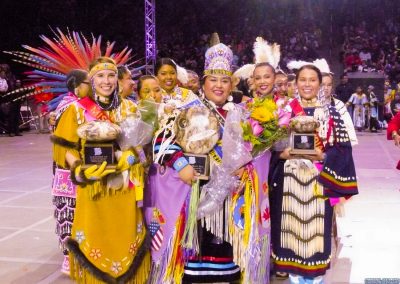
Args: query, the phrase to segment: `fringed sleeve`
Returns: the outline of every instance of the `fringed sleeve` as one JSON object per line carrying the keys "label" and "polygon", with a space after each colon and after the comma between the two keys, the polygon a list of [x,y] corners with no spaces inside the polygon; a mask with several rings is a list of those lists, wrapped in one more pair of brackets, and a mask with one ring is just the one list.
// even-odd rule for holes
{"label": "fringed sleeve", "polygon": [[51,139],[53,143],[53,158],[57,165],[63,168],[68,168],[65,157],[67,152],[69,152],[79,159],[80,158],[79,151],[79,138],[77,134],[77,128],[78,126],[76,109],[74,105],[70,105],[66,111],[61,116],[57,127]]}

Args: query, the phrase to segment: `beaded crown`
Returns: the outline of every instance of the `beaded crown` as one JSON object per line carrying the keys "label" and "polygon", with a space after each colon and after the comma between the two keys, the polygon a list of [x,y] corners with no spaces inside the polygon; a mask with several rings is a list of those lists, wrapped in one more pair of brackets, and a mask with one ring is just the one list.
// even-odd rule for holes
{"label": "beaded crown", "polygon": [[210,75],[217,74],[231,76],[233,75],[232,68],[233,54],[231,49],[227,46],[221,43],[219,43],[219,39],[217,35],[213,34],[214,40],[216,37],[216,44],[211,46],[206,52],[205,56],[205,60],[204,75]]}

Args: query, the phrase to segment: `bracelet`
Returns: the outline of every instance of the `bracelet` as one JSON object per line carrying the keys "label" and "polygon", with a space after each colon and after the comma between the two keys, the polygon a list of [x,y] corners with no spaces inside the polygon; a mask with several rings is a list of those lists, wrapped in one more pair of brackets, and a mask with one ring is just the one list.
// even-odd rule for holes
{"label": "bracelet", "polygon": [[136,160],[135,156],[133,155],[129,155],[126,159],[128,164],[130,165],[128,166],[131,166],[135,164]]}
{"label": "bracelet", "polygon": [[189,163],[185,157],[181,157],[179,158],[174,162],[173,167],[175,170],[179,172],[180,171],[189,164]]}

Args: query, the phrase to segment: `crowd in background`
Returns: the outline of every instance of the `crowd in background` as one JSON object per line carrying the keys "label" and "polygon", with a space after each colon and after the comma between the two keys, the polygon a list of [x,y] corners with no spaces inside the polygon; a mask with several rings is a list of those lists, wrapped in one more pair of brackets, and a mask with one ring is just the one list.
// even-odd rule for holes
{"label": "crowd in background", "polygon": [[397,54],[399,41],[398,36],[399,29],[397,24],[391,18],[381,25],[378,25],[373,28],[368,25],[366,21],[362,21],[357,25],[345,25],[343,28],[343,34],[345,39],[341,48],[341,59],[344,65],[344,71],[379,72],[383,72],[388,75],[390,82],[399,81],[400,77],[400,70],[399,59]]}
{"label": "crowd in background", "polygon": [[[398,37],[399,9],[392,1],[381,1],[379,10],[369,9],[375,0],[366,0],[359,4],[343,0],[274,1],[268,2],[255,0],[245,5],[239,0],[229,1],[192,1],[189,10],[185,2],[173,7],[162,1],[156,1],[156,25],[158,57],[169,57],[174,59],[176,63],[199,74],[203,71],[204,54],[209,44],[209,37],[212,32],[218,31],[223,42],[230,46],[234,54],[233,64],[238,67],[253,61],[252,45],[256,36],[262,36],[270,42],[278,42],[281,47],[281,54],[280,68],[286,71],[286,63],[293,59],[311,61],[320,57],[331,58],[330,63],[336,62],[332,50],[340,49],[340,61],[343,65],[343,73],[356,71],[367,72],[380,72],[386,75],[389,84],[387,93],[392,105],[395,98],[393,91],[400,80],[400,62],[397,54],[399,41]],[[144,64],[144,3],[140,1],[134,5],[129,0],[118,0],[106,10],[90,1],[80,3],[76,0],[65,1],[64,5],[71,13],[61,15],[50,0],[43,0],[37,6],[37,12],[44,17],[36,17],[28,13],[17,13],[15,23],[5,28],[1,49],[6,50],[19,50],[22,43],[37,46],[40,42],[39,34],[51,35],[49,28],[67,27],[71,30],[78,30],[88,37],[92,34],[103,34],[104,39],[116,42],[117,47],[129,46],[134,52],[135,67]],[[7,8],[21,11],[30,10],[30,4],[4,1],[4,12]],[[25,70],[2,54],[0,61],[10,63],[14,73],[18,75],[18,79],[25,79],[21,74]],[[30,21],[30,30],[22,29],[19,23]],[[345,103],[356,90],[353,85],[353,90],[347,92]],[[8,91],[13,91],[15,78],[9,84]],[[98,22],[106,24],[109,29],[100,29]],[[7,25],[7,17],[0,17],[2,25]],[[7,77],[11,74],[8,66]]]}

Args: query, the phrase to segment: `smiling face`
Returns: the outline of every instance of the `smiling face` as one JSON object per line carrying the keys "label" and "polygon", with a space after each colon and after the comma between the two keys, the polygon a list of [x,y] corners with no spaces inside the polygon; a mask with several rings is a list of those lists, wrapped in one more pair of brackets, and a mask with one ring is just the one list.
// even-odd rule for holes
{"label": "smiling face", "polygon": [[223,106],[226,101],[232,90],[232,82],[230,77],[222,75],[210,75],[205,78],[203,89],[204,93],[207,99],[213,102],[218,106]]}
{"label": "smiling face", "polygon": [[303,68],[298,75],[297,84],[298,91],[301,98],[306,100],[310,100],[317,97],[320,86],[321,83],[319,79],[318,74],[315,70],[307,68]]}
{"label": "smiling face", "polygon": [[197,93],[200,87],[199,77],[197,75],[190,73],[188,73],[188,77],[189,79],[185,87],[190,90],[194,92],[195,93]]}
{"label": "smiling face", "polygon": [[256,67],[253,73],[253,79],[256,92],[262,96],[265,96],[271,93],[274,85],[275,77],[275,73],[273,69],[269,66],[258,66],[260,67]]}
{"label": "smiling face", "polygon": [[82,82],[82,83],[78,85],[78,86],[75,90],[76,95],[81,98],[82,98],[86,96],[91,93],[90,82],[89,77],[88,79],[88,75]]}
{"label": "smiling face", "polygon": [[323,90],[325,97],[330,97],[332,92],[333,86],[333,80],[331,76],[329,75],[324,75],[322,78],[322,82],[321,86]]}
{"label": "smiling face", "polygon": [[279,96],[286,96],[288,91],[288,79],[286,75],[284,74],[276,74],[275,79],[275,84],[276,90]]}
{"label": "smiling face", "polygon": [[158,81],[158,80],[151,78],[142,81],[142,85],[139,94],[140,98],[143,99],[153,98],[157,103],[161,103],[162,97],[162,90]]}
{"label": "smiling face", "polygon": [[157,74],[157,78],[159,79],[160,85],[167,93],[171,93],[176,85],[177,83],[177,73],[174,67],[170,65],[164,64],[159,70]]}
{"label": "smiling face", "polygon": [[119,84],[121,89],[121,95],[124,99],[125,98],[133,93],[134,82],[132,78],[131,72],[128,69],[127,72],[123,74],[122,79],[119,80]]}
{"label": "smiling face", "polygon": [[115,71],[111,70],[101,70],[94,74],[92,78],[93,83],[96,94],[104,97],[108,97],[113,93],[116,88],[118,79],[117,78],[117,74]]}

